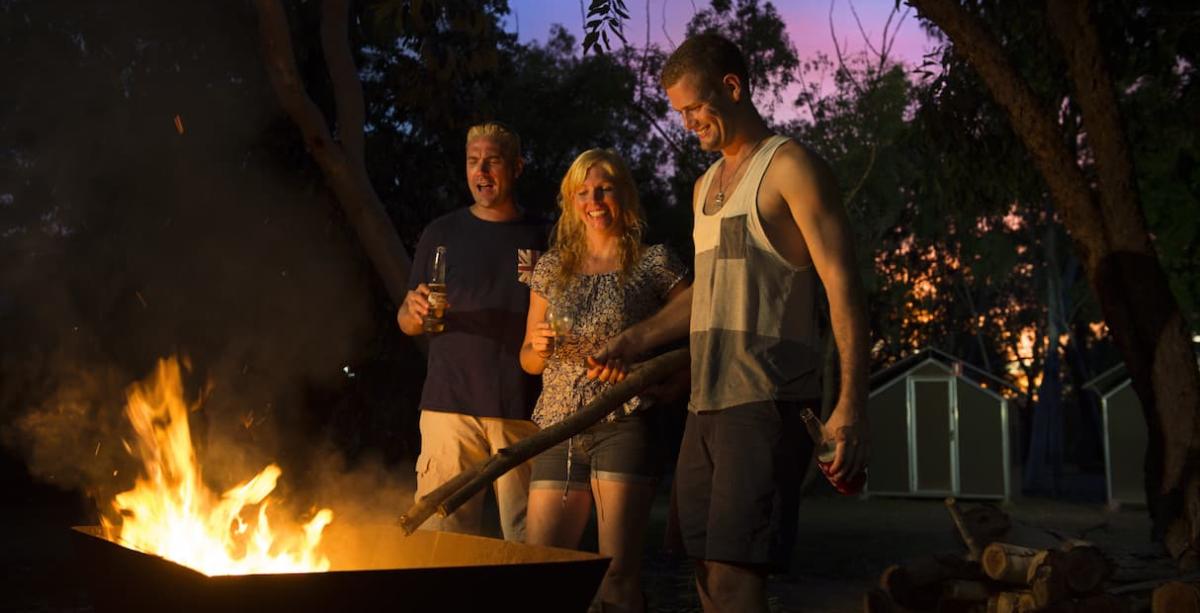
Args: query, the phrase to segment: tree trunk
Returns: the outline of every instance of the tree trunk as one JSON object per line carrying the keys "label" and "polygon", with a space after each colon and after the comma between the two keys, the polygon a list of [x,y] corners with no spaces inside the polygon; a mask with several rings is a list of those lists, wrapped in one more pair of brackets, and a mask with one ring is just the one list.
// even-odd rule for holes
{"label": "tree trunk", "polygon": [[1042,363],[1042,379],[1038,389],[1038,400],[1033,406],[1034,411],[1030,447],[1026,460],[1023,484],[1027,491],[1060,496],[1062,489],[1062,464],[1064,443],[1062,393],[1058,339],[1061,333],[1060,324],[1062,320],[1061,305],[1060,271],[1056,255],[1055,224],[1048,222],[1042,244],[1045,255],[1043,260],[1042,271],[1046,281],[1046,339]]}
{"label": "tree trunk", "polygon": [[[1102,58],[1086,0],[1058,0],[1048,3],[1051,27],[1064,52],[1090,146],[1094,154],[1100,189],[1094,191],[1065,144],[1066,137],[1056,124],[1054,111],[1039,104],[1031,88],[1018,76],[995,37],[955,0],[908,0],[922,15],[940,28],[977,71],[994,98],[1008,114],[1014,131],[1023,141],[1046,184],[1069,233],[1141,400],[1149,429],[1148,463],[1151,513],[1159,538],[1171,521],[1184,516],[1181,491],[1194,491],[1197,419],[1200,409],[1200,377],[1183,319],[1147,233],[1134,182],[1133,166],[1121,124],[1114,90]],[[1188,512],[1186,521],[1194,545],[1196,541],[1197,512]]]}
{"label": "tree trunk", "polygon": [[287,15],[279,0],[255,0],[265,62],[272,86],[281,105],[301,130],[306,147],[320,167],[330,188],[336,196],[393,301],[399,306],[406,294],[411,262],[393,225],[368,178],[364,162],[363,120],[364,116],[362,88],[355,69],[348,36],[348,0],[323,0],[321,38],[335,95],[340,143],[334,141],[331,131],[320,109],[306,93],[295,63]]}

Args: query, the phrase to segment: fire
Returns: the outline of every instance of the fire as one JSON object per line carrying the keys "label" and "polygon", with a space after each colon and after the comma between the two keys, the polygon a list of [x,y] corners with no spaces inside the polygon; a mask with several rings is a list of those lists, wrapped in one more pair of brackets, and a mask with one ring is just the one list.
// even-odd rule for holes
{"label": "fire", "polygon": [[204,484],[188,428],[188,405],[184,402],[179,362],[174,358],[160,360],[154,375],[146,381],[129,386],[126,412],[138,437],[131,452],[141,459],[144,469],[133,489],[117,494],[112,505],[121,517],[119,526],[103,519],[105,536],[124,545],[183,564],[208,575],[328,571],[329,560],[316,552],[324,529],[334,517],[330,509],[321,509],[307,524],[290,530],[273,529],[268,518],[269,495],[283,471],[272,463],[255,476],[218,495]]}

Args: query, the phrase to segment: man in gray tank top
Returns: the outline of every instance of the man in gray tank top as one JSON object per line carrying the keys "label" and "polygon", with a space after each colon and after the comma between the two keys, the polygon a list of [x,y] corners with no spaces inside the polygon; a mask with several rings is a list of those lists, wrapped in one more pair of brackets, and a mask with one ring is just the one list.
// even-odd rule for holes
{"label": "man in gray tank top", "polygon": [[705,150],[723,154],[694,185],[695,283],[656,315],[623,332],[592,360],[592,375],[604,379],[624,377],[625,365],[650,349],[688,334],[691,352],[691,397],[675,478],[681,533],[689,555],[695,559],[698,591],[705,611],[767,611],[765,587],[767,573],[787,565],[796,532],[799,485],[812,448],[799,419],[800,408],[819,404],[820,342],[816,321],[817,282],[824,284],[842,370],[838,402],[825,426],[838,440],[830,477],[845,481],[865,470],[868,454],[865,404],[867,391],[867,330],[862,291],[854,259],[852,235],[829,169],[818,156],[790,138],[773,135],[754,105],[744,59],[734,43],[714,34],[689,37],[666,61],[661,80],[671,104]]}

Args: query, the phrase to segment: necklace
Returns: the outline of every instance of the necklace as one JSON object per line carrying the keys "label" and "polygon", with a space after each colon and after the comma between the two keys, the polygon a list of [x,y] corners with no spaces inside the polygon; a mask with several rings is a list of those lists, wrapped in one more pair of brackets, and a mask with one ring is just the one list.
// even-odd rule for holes
{"label": "necklace", "polygon": [[[759,140],[752,150],[740,161],[732,174],[728,178],[718,177],[718,191],[714,201],[717,208],[721,208],[725,200],[725,188],[728,187],[728,181],[740,171],[748,159],[752,158],[766,138]],[[721,175],[724,175],[725,160],[722,160]]]}

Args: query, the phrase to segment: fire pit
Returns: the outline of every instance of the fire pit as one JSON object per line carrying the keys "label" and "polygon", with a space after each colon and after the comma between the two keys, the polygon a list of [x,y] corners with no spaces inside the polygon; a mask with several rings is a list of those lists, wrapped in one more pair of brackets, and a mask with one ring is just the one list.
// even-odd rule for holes
{"label": "fire pit", "polygon": [[383,525],[327,528],[322,548],[332,564],[329,572],[209,576],[166,559],[130,549],[105,538],[99,526],[74,527],[72,539],[80,571],[86,578],[97,611],[136,610],[177,611],[347,611],[384,610],[418,612],[431,611],[586,611],[610,560],[592,553],[512,543],[495,539],[434,531],[419,531],[407,537],[398,526]]}

